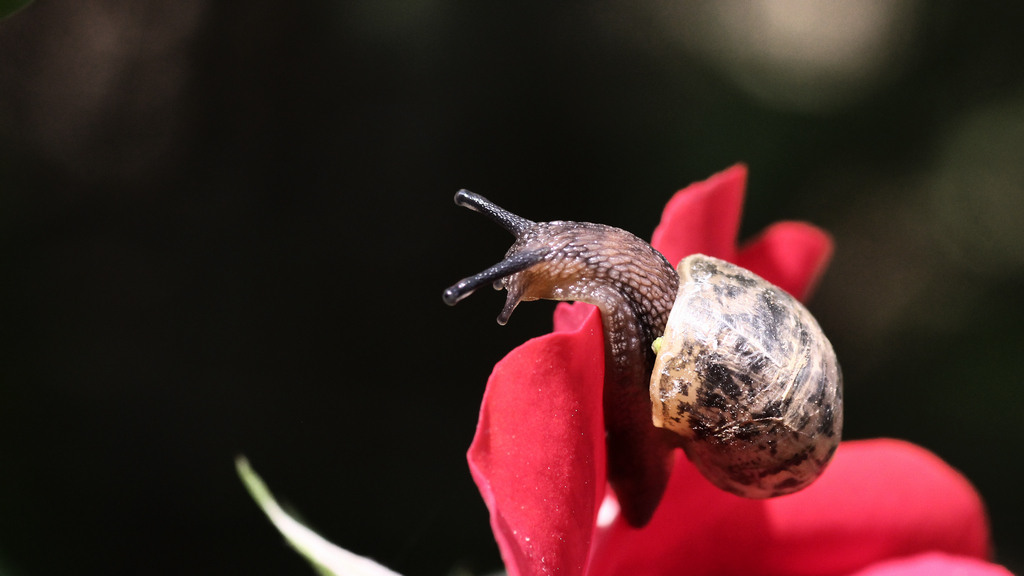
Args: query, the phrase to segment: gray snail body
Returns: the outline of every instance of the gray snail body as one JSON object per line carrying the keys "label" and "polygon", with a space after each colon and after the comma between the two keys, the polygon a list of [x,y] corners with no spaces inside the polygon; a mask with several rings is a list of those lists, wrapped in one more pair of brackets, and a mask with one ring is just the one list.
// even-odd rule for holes
{"label": "gray snail body", "polygon": [[455,195],[456,203],[483,213],[517,236],[502,262],[447,289],[443,300],[451,306],[485,284],[508,290],[507,301],[497,321],[504,325],[519,301],[541,299],[582,301],[596,305],[601,311],[605,340],[604,410],[608,456],[608,478],[617,494],[625,521],[638,528],[648,523],[668,483],[675,448],[682,448],[701,473],[719,488],[747,498],[767,498],[799,491],[820,476],[839,443],[842,425],[842,377],[833,349],[809,311],[787,293],[750,272],[727,262],[698,254],[683,259],[677,271],[649,244],[625,231],[605,225],[559,221],[538,224],[505,211],[480,196],[464,190]]}

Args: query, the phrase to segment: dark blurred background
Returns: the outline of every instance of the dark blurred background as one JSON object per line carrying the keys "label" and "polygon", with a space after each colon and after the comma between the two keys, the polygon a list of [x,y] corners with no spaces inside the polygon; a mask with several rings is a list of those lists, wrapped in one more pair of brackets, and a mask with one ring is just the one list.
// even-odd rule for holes
{"label": "dark blurred background", "polygon": [[751,167],[743,237],[779,219],[808,219],[835,234],[835,259],[810,305],[836,346],[846,374],[846,438],[899,437],[924,445],[964,472],[986,498],[999,561],[1024,572],[1021,472],[1024,467],[1024,64],[1024,7],[1012,2],[883,0],[629,1],[496,3],[430,0],[302,2],[179,0],[39,0],[0,24],[0,335],[0,575],[27,576],[64,573],[309,574],[246,494],[233,469],[233,457],[244,452],[276,493],[327,538],[409,575],[479,574],[501,565],[482,504],[464,461],[489,368],[516,344],[550,329],[550,303],[522,305],[505,328],[494,323],[505,296],[486,291],[451,309],[440,301],[444,287],[499,260],[511,241],[503,230],[452,203],[453,192],[466,187],[534,220],[571,219],[609,223],[648,237],[672,192],[742,160]]}

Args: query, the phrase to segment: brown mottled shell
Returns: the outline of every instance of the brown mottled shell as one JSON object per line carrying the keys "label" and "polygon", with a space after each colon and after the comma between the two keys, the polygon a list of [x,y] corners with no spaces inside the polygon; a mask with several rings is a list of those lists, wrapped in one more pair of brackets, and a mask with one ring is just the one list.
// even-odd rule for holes
{"label": "brown mottled shell", "polygon": [[765,498],[796,492],[813,482],[821,473],[839,445],[842,425],[842,375],[831,345],[808,310],[790,295],[749,271],[718,259],[698,254],[687,257],[678,265],[679,289],[655,363],[650,385],[654,425],[680,433],[684,451],[704,476],[721,489],[749,498]]}

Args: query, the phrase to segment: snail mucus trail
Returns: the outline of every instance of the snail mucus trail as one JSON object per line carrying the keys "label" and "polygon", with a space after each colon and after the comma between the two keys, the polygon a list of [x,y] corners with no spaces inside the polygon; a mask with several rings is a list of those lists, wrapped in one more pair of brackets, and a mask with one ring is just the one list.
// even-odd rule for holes
{"label": "snail mucus trail", "polygon": [[[681,447],[700,472],[717,487],[747,498],[765,498],[791,493],[806,487],[820,475],[839,443],[842,424],[842,376],[830,344],[809,312],[788,294],[750,272],[726,262],[698,254],[684,258],[676,271],[661,253],[629,232],[601,224],[559,221],[537,223],[508,212],[476,194],[464,190],[456,193],[455,203],[485,214],[516,237],[503,261],[446,289],[443,300],[451,306],[485,284],[507,289],[507,300],[497,322],[505,324],[519,301],[543,299],[587,302],[600,308],[604,332],[605,362],[603,400],[608,458],[608,478],[618,498],[625,521],[640,528],[650,520],[667,486],[675,448]],[[657,354],[651,345],[661,337]]]}

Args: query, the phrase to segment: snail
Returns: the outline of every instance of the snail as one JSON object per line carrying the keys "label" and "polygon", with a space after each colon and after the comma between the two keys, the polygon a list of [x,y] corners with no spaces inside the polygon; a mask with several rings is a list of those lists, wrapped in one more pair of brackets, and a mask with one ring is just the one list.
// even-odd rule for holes
{"label": "snail", "polygon": [[506,211],[479,195],[463,190],[456,194],[455,203],[485,214],[516,237],[503,261],[446,289],[442,299],[451,306],[485,284],[507,289],[507,299],[497,321],[504,325],[519,302],[540,299],[582,301],[599,307],[605,338],[605,376],[603,399],[608,457],[608,479],[616,493],[624,520],[638,528],[648,523],[665,491],[677,446],[713,485],[739,496],[760,499],[794,493],[818,479],[839,445],[842,425],[842,375],[833,348],[808,310],[792,296],[751,272],[727,262],[697,253],[684,258],[676,270],[654,247],[630,233],[607,225],[566,221],[534,222]]}

